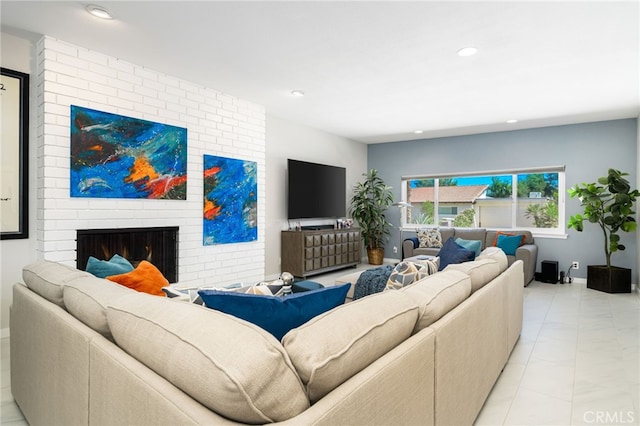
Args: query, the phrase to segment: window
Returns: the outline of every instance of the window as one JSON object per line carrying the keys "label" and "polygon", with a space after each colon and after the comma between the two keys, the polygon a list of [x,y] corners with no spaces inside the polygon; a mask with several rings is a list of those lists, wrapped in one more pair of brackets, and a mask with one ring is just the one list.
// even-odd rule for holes
{"label": "window", "polygon": [[406,209],[402,219],[402,226],[409,228],[425,225],[443,226],[528,229],[537,234],[564,234],[564,166],[546,168],[480,173],[462,173],[453,175],[402,177],[402,198],[412,205],[412,209]]}
{"label": "window", "polygon": [[457,215],[457,206],[448,206],[440,204],[439,209],[438,208],[439,215],[453,215],[453,216]]}

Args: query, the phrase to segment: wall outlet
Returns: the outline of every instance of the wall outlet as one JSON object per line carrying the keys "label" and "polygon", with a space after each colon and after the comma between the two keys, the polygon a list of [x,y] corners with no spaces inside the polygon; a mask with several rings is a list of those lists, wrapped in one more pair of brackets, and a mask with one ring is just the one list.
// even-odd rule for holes
{"label": "wall outlet", "polygon": [[393,253],[397,253],[398,252],[398,248],[399,247],[395,246],[393,248]]}
{"label": "wall outlet", "polygon": [[577,261],[573,261],[571,267],[572,269],[577,270],[579,269],[579,262]]}

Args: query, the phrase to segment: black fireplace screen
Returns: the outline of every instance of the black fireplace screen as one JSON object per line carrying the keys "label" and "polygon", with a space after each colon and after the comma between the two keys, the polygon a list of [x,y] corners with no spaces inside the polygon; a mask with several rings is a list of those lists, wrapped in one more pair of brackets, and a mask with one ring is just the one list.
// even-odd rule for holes
{"label": "black fireplace screen", "polygon": [[77,231],[77,268],[85,270],[89,256],[102,260],[109,260],[115,253],[127,259],[135,266],[142,260],[147,260],[159,269],[170,283],[176,283],[178,279],[178,233],[179,227],[153,227],[147,228],[95,229]]}

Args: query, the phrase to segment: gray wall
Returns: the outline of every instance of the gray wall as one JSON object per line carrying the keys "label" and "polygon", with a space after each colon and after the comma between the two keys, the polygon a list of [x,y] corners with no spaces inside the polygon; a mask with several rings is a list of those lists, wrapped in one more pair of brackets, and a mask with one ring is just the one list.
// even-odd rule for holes
{"label": "gray wall", "polygon": [[[361,174],[367,171],[367,145],[316,129],[294,123],[284,119],[267,114],[266,123],[267,134],[266,155],[266,243],[265,276],[268,279],[277,278],[281,271],[280,265],[281,231],[288,229],[286,205],[287,200],[286,186],[287,158],[331,165],[346,168],[346,182],[347,190],[345,204],[351,195],[351,188],[362,178]],[[336,220],[303,220],[301,225],[333,224]]]}
{"label": "gray wall", "polygon": [[[604,175],[609,167],[630,173],[629,179],[632,184],[637,181],[637,143],[638,119],[628,119],[464,136],[371,145],[368,151],[368,167],[377,169],[388,185],[393,187],[395,201],[400,199],[401,176],[431,173],[498,170],[503,169],[566,165],[566,188],[582,182],[592,182]],[[542,260],[558,260],[561,269],[566,271],[571,261],[580,261],[580,270],[571,272],[573,277],[586,278],[586,266],[590,264],[601,264],[605,262],[602,233],[596,225],[586,224],[585,232],[579,233],[572,229],[567,231],[568,239],[536,238],[539,249],[537,271]],[[611,259],[615,265],[633,269],[633,282],[638,283],[637,258],[637,238],[635,233],[624,234],[621,239],[627,247],[627,251],[615,253]],[[395,227],[384,257],[397,258],[399,254],[393,254],[392,247],[400,243],[400,231]],[[566,196],[566,217],[581,212],[579,202]],[[394,225],[399,226],[400,214],[399,209],[389,209],[389,218]]]}

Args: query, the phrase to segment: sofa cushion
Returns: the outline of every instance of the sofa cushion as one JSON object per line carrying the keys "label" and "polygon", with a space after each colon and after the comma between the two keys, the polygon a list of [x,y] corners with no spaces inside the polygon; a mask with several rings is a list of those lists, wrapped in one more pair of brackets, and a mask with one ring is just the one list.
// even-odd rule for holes
{"label": "sofa cushion", "polygon": [[447,265],[451,264],[460,263],[472,260],[475,258],[475,252],[464,248],[457,244],[452,237],[447,240],[444,244],[442,248],[439,253],[440,261],[439,270],[443,270]]}
{"label": "sofa cushion", "polygon": [[454,233],[456,238],[461,238],[467,240],[478,240],[485,241],[487,232],[486,228],[470,228],[454,227]]}
{"label": "sofa cushion", "polygon": [[474,260],[488,259],[492,259],[497,262],[500,269],[500,273],[504,272],[508,267],[508,260],[506,254],[499,248],[490,246],[483,250],[480,255]]}
{"label": "sofa cushion", "polygon": [[460,264],[452,264],[448,265],[445,271],[455,270],[463,272],[469,276],[471,280],[471,294],[488,283],[495,278],[501,273],[499,264],[495,259],[485,258],[469,262],[465,262]]}
{"label": "sofa cushion", "polygon": [[461,271],[451,270],[447,270],[430,276],[402,289],[402,292],[407,295],[419,306],[420,314],[418,320],[415,325],[414,334],[429,326],[466,299],[471,294],[471,281],[470,277]]}
{"label": "sofa cushion", "polygon": [[482,241],[478,240],[467,240],[460,238],[456,238],[455,241],[457,244],[466,249],[474,251],[475,255],[476,256],[477,256],[481,253],[482,249]]}
{"label": "sofa cushion", "polygon": [[64,303],[69,313],[94,330],[100,333],[107,338],[112,339],[107,320],[107,306],[116,299],[125,295],[134,293],[134,290],[128,288],[113,282],[93,276],[82,276],[71,280],[66,283],[63,290]]}
{"label": "sofa cushion", "polygon": [[208,289],[204,289],[197,291],[207,307],[226,313],[256,324],[272,334],[279,340],[291,329],[300,326],[314,317],[344,303],[350,284],[339,285],[298,293],[283,297],[232,292]]}
{"label": "sofa cushion", "polygon": [[438,271],[438,261],[433,259],[429,259],[427,260],[419,261],[415,262],[406,260],[399,263],[395,266],[388,279],[384,290],[397,290],[434,273]]}
{"label": "sofa cushion", "polygon": [[109,260],[100,260],[92,256],[90,256],[87,262],[86,271],[100,278],[105,278],[108,276],[121,274],[133,271],[134,267],[128,260],[117,254],[116,254]]}
{"label": "sofa cushion", "polygon": [[417,236],[419,243],[419,248],[441,248],[443,245],[442,237],[440,231],[436,228],[428,228],[426,229],[421,229],[417,230]]}
{"label": "sofa cushion", "polygon": [[64,264],[45,260],[39,260],[24,267],[22,274],[24,282],[28,288],[47,300],[65,309],[63,297],[63,288],[66,282],[75,278],[85,276],[93,276],[88,273]]}
{"label": "sofa cushion", "polygon": [[311,403],[315,402],[406,339],[410,336],[418,317],[418,308],[407,295],[397,291],[389,291],[370,296],[341,306],[315,318],[285,335],[282,342],[302,380],[306,387]]}
{"label": "sofa cushion", "polygon": [[116,299],[106,312],[110,329],[117,344],[131,355],[208,408],[230,419],[245,423],[266,423],[286,420],[300,413],[309,407],[309,402],[302,384],[281,344],[270,334],[255,325],[232,316],[193,304],[155,297],[139,292]]}
{"label": "sofa cushion", "polygon": [[159,296],[164,296],[162,288],[169,285],[168,281],[154,265],[143,259],[133,271],[126,273],[117,275],[107,276],[106,279],[128,287],[137,291]]}
{"label": "sofa cushion", "polygon": [[439,227],[440,235],[441,233],[443,243],[449,239],[450,238],[455,236],[455,232],[456,228],[450,227]]}

